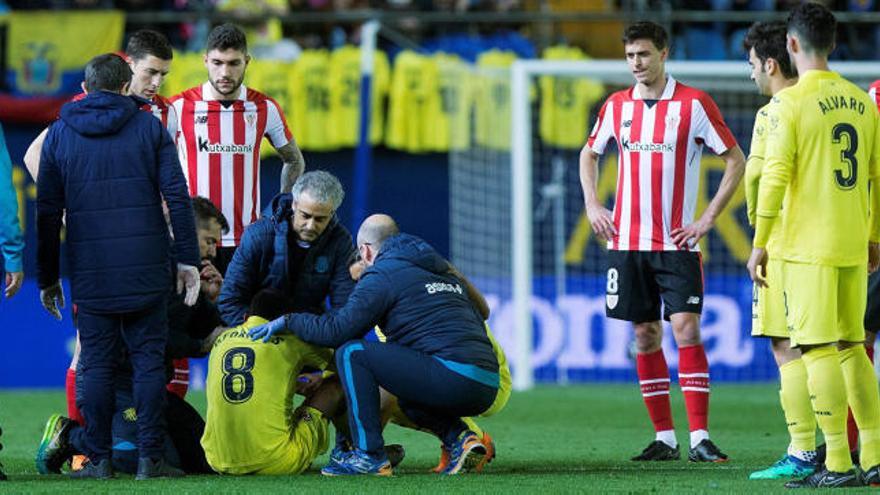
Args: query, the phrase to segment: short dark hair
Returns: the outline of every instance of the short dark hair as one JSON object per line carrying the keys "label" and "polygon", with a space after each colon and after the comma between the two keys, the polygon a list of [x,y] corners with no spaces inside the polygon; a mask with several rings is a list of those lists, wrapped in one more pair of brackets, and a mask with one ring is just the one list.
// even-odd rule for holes
{"label": "short dark hair", "polygon": [[656,23],[648,21],[639,21],[627,27],[624,31],[622,38],[624,45],[629,44],[640,39],[647,39],[653,42],[653,43],[658,50],[662,50],[668,46],[668,34],[663,27]]}
{"label": "short dark hair", "polygon": [[274,288],[265,288],[256,293],[251,302],[249,312],[249,316],[257,316],[269,320],[273,320],[281,316],[290,312],[290,303],[285,293],[278,289]]}
{"label": "short dark hair", "polygon": [[827,55],[834,48],[837,25],[836,19],[831,11],[823,5],[815,2],[804,2],[793,9],[788,17],[787,26],[788,33],[796,34],[805,50]]}
{"label": "short dark hair", "polygon": [[220,225],[222,233],[225,234],[229,232],[229,225],[227,220],[221,211],[207,198],[199,196],[196,196],[191,199],[194,212],[197,223],[203,225],[208,222],[213,218]]}
{"label": "short dark hair", "polygon": [[163,60],[172,60],[173,56],[173,50],[166,36],[156,31],[147,29],[143,29],[135,32],[130,36],[126,48],[126,55],[134,60],[141,60],[151,55]]}
{"label": "short dark hair", "polygon": [[209,33],[206,45],[206,53],[213,50],[224,51],[232,49],[247,53],[247,42],[245,34],[240,28],[233,24],[229,23],[225,23],[216,27]]}
{"label": "short dark hair", "polygon": [[120,92],[126,84],[131,82],[132,76],[132,72],[127,62],[121,57],[114,53],[106,53],[92,58],[87,64],[85,68],[84,80],[86,91],[93,92],[102,90],[116,92]]}
{"label": "short dark hair", "polygon": [[783,21],[774,21],[770,22],[756,22],[749,29],[743,41],[743,48],[748,53],[751,49],[755,49],[755,54],[762,63],[771,58],[779,65],[782,74],[786,79],[791,79],[797,76],[797,72],[793,66],[786,48],[786,39],[787,27]]}

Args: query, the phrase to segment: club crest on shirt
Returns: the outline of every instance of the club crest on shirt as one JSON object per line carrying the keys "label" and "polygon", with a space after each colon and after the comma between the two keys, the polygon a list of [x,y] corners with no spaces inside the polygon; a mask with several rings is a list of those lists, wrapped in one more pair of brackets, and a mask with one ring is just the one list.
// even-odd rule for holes
{"label": "club crest on shirt", "polygon": [[677,115],[667,115],[665,118],[665,122],[668,128],[669,127],[676,127],[680,121],[680,117]]}
{"label": "club crest on shirt", "polygon": [[610,294],[606,295],[606,304],[608,308],[612,310],[615,309],[618,303],[619,299],[619,295],[615,295]]}
{"label": "club crest on shirt", "polygon": [[315,270],[319,273],[326,273],[329,268],[329,258],[325,256],[321,256],[317,258],[315,265]]}
{"label": "club crest on shirt", "polygon": [[245,120],[247,124],[249,127],[253,127],[255,124],[256,120],[256,116],[253,114],[246,114],[245,116]]}

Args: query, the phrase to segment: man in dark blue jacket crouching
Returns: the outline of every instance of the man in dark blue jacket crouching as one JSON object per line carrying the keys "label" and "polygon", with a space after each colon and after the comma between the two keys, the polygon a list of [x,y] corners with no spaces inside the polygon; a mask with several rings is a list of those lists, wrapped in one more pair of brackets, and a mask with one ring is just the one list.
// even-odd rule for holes
{"label": "man in dark blue jacket crouching", "polygon": [[218,308],[225,323],[231,327],[242,324],[254,296],[262,289],[275,288],[288,295],[292,311],[323,314],[328,301],[331,308],[338,309],[344,305],[354,285],[348,269],[356,256],[350,233],[338,220],[335,213],[345,197],[339,180],[327,171],[306,172],[295,183],[291,192],[277,195],[263,213],[262,218],[248,227],[227,269],[218,302]]}
{"label": "man in dark blue jacket crouching", "polygon": [[[485,447],[459,418],[480,414],[491,406],[499,386],[498,362],[486,332],[483,320],[468,295],[465,282],[458,277],[449,263],[424,241],[413,235],[400,234],[394,220],[385,215],[372,215],[360,227],[357,238],[358,248],[366,268],[345,306],[337,311],[323,315],[292,313],[251,331],[252,338],[269,338],[279,332],[293,333],[307,343],[336,348],[336,363],[349,407],[349,423],[354,449],[339,458],[333,458],[321,471],[326,475],[391,474],[391,467],[384,453],[379,411],[379,386],[396,396],[403,412],[420,427],[436,433],[450,453],[450,462],[445,474],[455,474],[465,468],[469,456],[485,455]],[[366,341],[362,337],[378,324],[387,338],[386,343]]]}
{"label": "man in dark blue jacket crouching", "polygon": [[199,254],[192,207],[173,141],[158,119],[138,109],[142,102],[126,95],[132,76],[128,64],[115,54],[95,56],[86,66],[84,86],[86,98],[63,106],[60,119],[51,126],[42,148],[37,195],[37,273],[42,305],[59,320],[64,298],[59,277],[60,228],[66,214],[67,257],[73,302],[78,306],[78,328],[81,342],[82,410],[86,423],[85,448],[89,461],[82,470],[71,473],[74,478],[111,478],[111,426],[115,406],[114,375],[123,344],[128,349],[133,370],[133,395],[138,417],[138,479],[184,474],[163,461],[165,430],[163,417],[165,394],[164,354],[167,340],[166,300],[172,276],[171,240],[161,205],[163,196],[169,209],[177,260],[177,291],[186,286],[185,302],[192,306],[199,292]]}

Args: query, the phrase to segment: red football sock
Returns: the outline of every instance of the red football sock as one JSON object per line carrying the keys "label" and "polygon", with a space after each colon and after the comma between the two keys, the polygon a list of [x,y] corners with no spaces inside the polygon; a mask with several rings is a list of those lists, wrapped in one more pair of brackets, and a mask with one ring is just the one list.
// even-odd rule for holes
{"label": "red football sock", "polygon": [[703,430],[708,431],[708,410],[710,390],[709,385],[709,368],[703,344],[679,348],[679,383],[684,396],[690,431]]}
{"label": "red football sock", "polygon": [[76,370],[68,368],[66,375],[65,386],[67,406],[67,416],[81,425],[85,424],[84,419],[76,404]]}
{"label": "red football sock", "polygon": [[662,349],[648,354],[637,354],[637,372],[643,398],[656,432],[674,430],[669,395],[670,381],[668,367]]}
{"label": "red football sock", "polygon": [[187,358],[173,359],[174,373],[172,379],[166,386],[167,390],[184,399],[188,390],[189,382],[189,364]]}

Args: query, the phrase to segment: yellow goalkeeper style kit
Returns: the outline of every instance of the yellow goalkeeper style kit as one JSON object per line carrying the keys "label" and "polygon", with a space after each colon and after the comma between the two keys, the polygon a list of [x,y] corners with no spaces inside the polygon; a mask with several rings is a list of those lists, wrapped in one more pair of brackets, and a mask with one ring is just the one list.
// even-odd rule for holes
{"label": "yellow goalkeeper style kit", "polygon": [[829,71],[807,71],[797,84],[778,93],[768,106],[768,141],[758,196],[755,246],[766,247],[776,218],[782,208],[781,229],[776,257],[785,261],[784,273],[791,337],[794,344],[821,344],[843,340],[857,342],[864,339],[862,324],[866,299],[867,241],[880,239],[880,224],[876,215],[869,226],[869,180],[877,177],[880,158],[877,109],[866,93],[837,74]]}
{"label": "yellow goalkeeper style kit", "polygon": [[275,336],[267,343],[250,340],[248,330],[267,322],[264,318],[250,317],[244,324],[226,331],[217,338],[210,355],[206,382],[207,408],[205,432],[201,440],[208,462],[213,469],[222,474],[297,474],[306,469],[316,457],[328,449],[328,420],[316,409],[302,406],[294,411],[293,402],[297,377],[304,365],[324,369],[332,356],[331,350],[308,345],[291,335]]}
{"label": "yellow goalkeeper style kit", "polygon": [[[773,226],[767,244],[768,257],[767,272],[768,287],[755,286],[753,290],[753,309],[752,335],[756,336],[788,339],[789,335],[785,318],[785,309],[782,279],[782,262],[779,258],[778,246],[781,235],[781,222],[776,222]],[[749,155],[746,166],[745,181],[748,220],[751,225],[755,225],[759,183],[765,159],[768,129],[768,104],[756,113]]]}
{"label": "yellow goalkeeper style kit", "polygon": [[[826,467],[829,471],[843,473],[852,468],[846,437],[846,410],[849,403],[860,430],[862,467],[868,469],[880,464],[880,398],[877,393],[877,380],[862,344],[864,337],[863,321],[867,292],[868,241],[880,241],[880,215],[876,215],[880,190],[867,184],[880,176],[880,132],[877,108],[865,92],[831,71],[808,70],[801,74],[797,84],[776,94],[768,106],[768,136],[766,158],[759,186],[755,246],[765,248],[773,226],[781,212],[782,232],[777,253],[783,261],[782,275],[791,345],[802,347],[812,405],[827,445]],[[837,341],[853,343],[838,352]]]}

